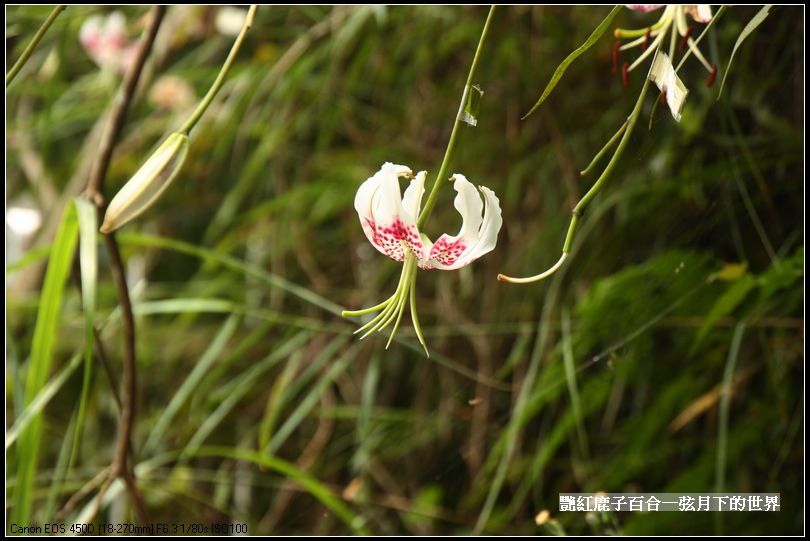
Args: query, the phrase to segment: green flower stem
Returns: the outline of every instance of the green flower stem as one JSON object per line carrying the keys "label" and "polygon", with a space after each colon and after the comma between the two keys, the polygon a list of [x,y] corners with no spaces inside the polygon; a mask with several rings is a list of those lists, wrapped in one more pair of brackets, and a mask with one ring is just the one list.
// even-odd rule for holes
{"label": "green flower stem", "polygon": [[387,341],[385,349],[388,349],[399,326],[404,312],[405,304],[409,298],[409,293],[415,289],[414,287],[415,277],[417,266],[413,264],[405,281],[405,286],[397,304],[396,310],[397,316],[388,341]]}
{"label": "green flower stem", "polygon": [[365,315],[376,312],[386,307],[388,301],[386,300],[379,304],[368,308],[354,311],[344,310],[341,313],[342,317],[355,317]]}
{"label": "green flower stem", "polygon": [[561,256],[551,268],[538,275],[525,278],[515,278],[499,274],[497,280],[515,283],[529,283],[541,280],[551,275],[562,265],[571,249],[578,225],[579,220],[588,204],[599,192],[615,168],[628,144],[643,107],[643,103],[650,85],[650,79],[646,76],[641,92],[634,108],[628,120],[620,141],[612,157],[600,176],[589,190],[580,200],[573,210],[573,214],[564,243]]}
{"label": "green flower stem", "polygon": [[610,149],[617,143],[627,127],[628,121],[626,120],[619,129],[596,155],[585,169],[580,172],[580,176],[585,176],[590,173],[595,166]]}
{"label": "green flower stem", "polygon": [[638,29],[625,29],[617,28],[614,32],[614,37],[618,39],[624,39],[644,36],[647,32],[659,30],[662,26],[670,21],[665,12],[656,23],[649,27]]}
{"label": "green flower stem", "polygon": [[416,288],[412,287],[409,295],[410,299],[410,310],[412,322],[414,328],[418,339],[424,350],[429,359],[429,352],[424,339],[418,317],[417,313],[415,295],[415,289]]}
{"label": "green flower stem", "polygon": [[408,252],[405,259],[399,283],[395,292],[389,299],[386,307],[378,316],[355,332],[355,334],[361,332],[371,326],[360,338],[362,340],[372,333],[383,329],[388,326],[391,322],[397,316],[398,310],[404,308],[404,304],[399,303],[402,299],[407,297],[408,291],[414,281],[416,265],[416,258],[412,253]]}
{"label": "green flower stem", "polygon": [[[581,216],[585,208],[593,198],[597,195],[617,164],[627,146],[643,107],[643,103],[650,84],[650,78],[646,77],[639,97],[631,115],[628,120],[627,127],[615,152],[608,164],[600,176],[591,188],[581,199],[574,209],[574,218]],[[567,238],[566,244],[570,249],[570,243]],[[570,250],[563,250],[567,253]]]}
{"label": "green flower stem", "polygon": [[194,112],[178,131],[187,135],[194,127],[207,109],[221,88],[230,69],[240,49],[246,35],[253,23],[257,5],[251,5],[247,13],[244,24],[233,45],[230,52],[217,77],[213,84]]}
{"label": "green flower stem", "polygon": [[446,175],[452,153],[455,147],[458,130],[460,125],[467,99],[468,94],[473,83],[474,76],[481,54],[483,47],[493,16],[496,6],[492,5],[487,16],[471,66],[468,75],[462,96],[458,114],[456,116],[448,144],[439,170],[428,198],[417,220],[417,228],[421,229],[435,206],[441,184]]}
{"label": "green flower stem", "polygon": [[10,84],[28,60],[36,47],[50,27],[56,18],[66,7],[65,5],[57,5],[35,34],[31,41],[6,76],[6,87]]}

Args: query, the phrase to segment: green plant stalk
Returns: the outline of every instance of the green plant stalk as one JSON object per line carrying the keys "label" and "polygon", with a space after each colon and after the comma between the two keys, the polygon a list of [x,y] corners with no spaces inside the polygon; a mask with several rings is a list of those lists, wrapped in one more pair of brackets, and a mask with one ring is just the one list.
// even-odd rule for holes
{"label": "green plant stalk", "polygon": [[[632,113],[628,120],[627,127],[615,152],[611,159],[600,176],[591,188],[581,199],[573,210],[574,217],[581,216],[589,203],[599,192],[613,171],[627,146],[643,107],[643,103],[650,84],[650,80],[647,76],[638,99]],[[567,236],[563,252],[568,253],[573,239]],[[569,236],[573,233],[569,232]]]}
{"label": "green plant stalk", "polygon": [[31,56],[34,50],[57,17],[66,7],[65,5],[57,5],[35,34],[31,41],[15,64],[12,67],[6,76],[5,83],[7,87],[13,80]]}
{"label": "green plant stalk", "polygon": [[188,135],[205,112],[223,85],[229,71],[241,47],[246,35],[253,23],[257,5],[251,5],[247,13],[244,24],[233,45],[229,54],[213,84],[205,96],[196,109],[188,119],[178,131]]}
{"label": "green plant stalk", "polygon": [[561,256],[552,267],[540,274],[525,278],[514,278],[501,274],[497,276],[498,280],[514,283],[529,283],[541,280],[556,272],[563,263],[571,249],[576,233],[580,218],[583,214],[585,209],[590,202],[599,192],[615,168],[628,144],[643,107],[643,103],[650,85],[650,79],[646,76],[641,92],[634,108],[627,122],[626,128],[613,155],[600,176],[589,190],[580,200],[573,210],[573,214],[564,243]]}
{"label": "green plant stalk", "polygon": [[470,91],[486,37],[491,23],[496,6],[492,5],[487,16],[471,66],[469,70],[458,113],[456,116],[448,144],[439,170],[428,198],[417,220],[417,228],[421,229],[435,206],[442,181],[445,177],[453,151],[455,147],[459,127],[469,91]]}
{"label": "green plant stalk", "polygon": [[585,169],[580,172],[580,176],[586,176],[591,172],[596,165],[619,140],[628,126],[628,121],[626,120],[617,131],[596,155]]}

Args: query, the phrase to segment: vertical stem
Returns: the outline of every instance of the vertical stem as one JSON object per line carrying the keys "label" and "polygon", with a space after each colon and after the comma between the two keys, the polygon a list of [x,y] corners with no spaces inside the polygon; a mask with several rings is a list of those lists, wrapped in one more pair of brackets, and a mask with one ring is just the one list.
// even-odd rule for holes
{"label": "vertical stem", "polygon": [[[131,436],[136,414],[136,343],[134,318],[126,281],[125,268],[114,233],[103,236],[110,260],[110,265],[122,311],[124,342],[121,406],[118,436],[114,459],[110,469],[108,481],[99,493],[98,503],[102,498],[111,481],[118,477],[123,478],[134,506],[142,523],[149,523],[145,505],[136,485],[129,460]],[[98,156],[92,170],[85,193],[86,197],[96,205],[101,219],[105,204],[103,193],[104,183],[114,147],[123,126],[126,113],[133,96],[144,65],[154,43],[157,33],[167,8],[159,5],[152,8],[150,24],[140,44],[134,60],[126,74],[103,133]]]}
{"label": "vertical stem", "polygon": [[487,16],[471,66],[468,74],[465,86],[463,91],[458,113],[455,118],[449,141],[439,170],[430,193],[426,202],[417,221],[417,226],[420,230],[429,216],[436,202],[441,184],[446,175],[452,153],[454,149],[459,127],[469,91],[472,84],[483,47],[496,6],[492,5]]}
{"label": "vertical stem", "polygon": [[28,60],[36,47],[59,14],[65,9],[66,5],[57,5],[35,34],[31,41],[15,64],[12,67],[6,76],[6,87],[10,84]]}
{"label": "vertical stem", "polygon": [[188,134],[192,128],[196,125],[200,118],[210,105],[214,98],[221,88],[230,69],[240,49],[246,35],[252,25],[257,7],[256,5],[251,5],[248,11],[242,28],[236,39],[226,60],[213,84],[197,108],[179,130],[182,133]]}

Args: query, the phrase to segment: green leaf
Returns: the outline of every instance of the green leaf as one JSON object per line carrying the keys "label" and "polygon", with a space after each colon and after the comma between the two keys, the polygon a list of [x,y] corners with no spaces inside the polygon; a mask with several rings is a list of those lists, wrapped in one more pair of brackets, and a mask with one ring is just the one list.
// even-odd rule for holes
{"label": "green leaf", "polygon": [[81,441],[81,436],[91,380],[93,353],[95,334],[94,328],[95,320],[95,314],[98,252],[97,247],[97,222],[98,212],[95,206],[85,198],[78,197],[74,199],[78,221],[79,233],[79,258],[81,275],[82,295],[82,305],[85,318],[85,339],[83,355],[84,365],[81,394],[74,429],[73,441],[67,468],[69,472],[75,461]]}
{"label": "green leaf", "polygon": [[252,388],[261,384],[266,373],[278,363],[287,358],[297,350],[303,347],[311,335],[306,331],[300,331],[284,343],[278,346],[265,358],[236,378],[238,382],[217,407],[201,424],[186,446],[183,454],[191,454],[203,444],[205,440]]}
{"label": "green leaf", "polygon": [[178,412],[196,390],[200,382],[209,371],[224,350],[230,339],[237,329],[241,318],[237,315],[232,315],[225,322],[218,333],[186,379],[174,395],[156,423],[144,445],[144,450],[153,450],[161,439]]}
{"label": "green leaf", "polygon": [[22,431],[26,429],[34,418],[39,415],[51,400],[75,371],[81,363],[82,356],[77,353],[71,359],[65,367],[53,378],[46,384],[15,420],[11,428],[6,432],[5,449],[8,450],[17,440]]}
{"label": "green leaf", "polygon": [[723,90],[726,79],[730,71],[730,69],[736,53],[739,47],[756,28],[763,23],[773,6],[771,5],[764,5],[754,16],[743,29],[737,39],[725,71],[718,93],[717,99],[719,100]]}
{"label": "green leaf", "polygon": [[713,306],[707,315],[703,324],[699,330],[692,348],[693,353],[706,336],[711,329],[720,318],[729,314],[740,304],[744,301],[748,294],[757,284],[756,280],[751,274],[746,274],[732,285],[724,292]]}
{"label": "green leaf", "polygon": [[[60,314],[65,286],[70,270],[77,241],[78,227],[74,205],[69,205],[65,210],[50,255],[37,315],[25,388],[24,404],[29,405],[45,386],[52,365],[54,351],[60,320]],[[12,520],[19,524],[31,523],[32,491],[35,481],[41,441],[43,433],[41,412],[35,415],[26,428],[20,433],[16,456],[18,462],[14,505],[12,513]]]}
{"label": "green leaf", "polygon": [[30,249],[19,259],[11,263],[6,266],[6,275],[10,275],[27,267],[43,261],[47,259],[52,247],[51,244]]}
{"label": "green leaf", "polygon": [[192,454],[197,457],[220,457],[249,462],[256,464],[275,471],[297,483],[318,500],[356,533],[363,535],[369,534],[362,524],[362,517],[354,515],[351,509],[347,506],[326,486],[306,472],[300,469],[293,464],[279,458],[247,449],[217,446],[197,448]]}
{"label": "green leaf", "polygon": [[541,96],[535,104],[521,119],[524,119],[531,115],[545,100],[551,92],[556,86],[570,64],[590,48],[598,41],[611,25],[613,20],[624,6],[616,5],[603,21],[597,27],[585,42],[585,43],[575,50],[564,59],[554,72],[550,81],[544,90]]}
{"label": "green leaf", "polygon": [[334,314],[341,314],[342,308],[312,291],[301,286],[296,285],[282,277],[272,274],[257,266],[244,263],[236,258],[185,242],[167,238],[133,233],[129,233],[118,236],[119,242],[127,245],[167,249],[199,258],[206,262],[214,262],[236,272],[240,272],[258,279],[287,292],[303,300]]}

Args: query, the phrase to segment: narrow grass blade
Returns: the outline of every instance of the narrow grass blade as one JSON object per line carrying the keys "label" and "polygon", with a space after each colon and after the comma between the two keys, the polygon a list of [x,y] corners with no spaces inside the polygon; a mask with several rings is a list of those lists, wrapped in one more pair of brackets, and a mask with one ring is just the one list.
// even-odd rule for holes
{"label": "narrow grass blade", "polygon": [[43,410],[51,400],[80,365],[83,357],[77,352],[62,370],[43,387],[34,399],[29,402],[27,406],[19,415],[10,429],[6,432],[5,447],[6,450],[10,449],[17,440],[20,435]]}
{"label": "narrow grass blade", "polygon": [[24,269],[31,265],[39,263],[47,259],[51,251],[52,246],[50,245],[29,249],[21,258],[6,266],[5,272],[7,276]]}
{"label": "narrow grass blade", "polygon": [[592,33],[585,43],[571,53],[560,64],[555,71],[539,99],[534,105],[521,119],[524,119],[531,115],[545,100],[550,94],[559,82],[569,65],[596,43],[608,29],[611,25],[613,20],[623,7],[622,5],[617,5],[611,11]]}
{"label": "narrow grass blade", "polygon": [[81,436],[92,374],[92,366],[95,337],[94,333],[97,274],[97,209],[89,200],[77,196],[74,201],[76,209],[79,231],[79,256],[82,292],[82,304],[85,320],[85,339],[83,355],[84,359],[82,385],[79,404],[74,427],[73,443],[67,466],[68,473],[76,459],[81,440]]}
{"label": "narrow grass blade", "polygon": [[745,40],[764,22],[773,6],[771,5],[764,5],[752,18],[743,29],[737,39],[725,70],[718,93],[717,99],[719,100],[724,88],[725,82],[728,75],[735,56],[738,49]]}
{"label": "narrow grass blade", "polygon": [[588,446],[587,435],[585,430],[580,399],[576,377],[576,369],[574,361],[574,356],[571,332],[571,322],[570,313],[567,308],[563,310],[561,323],[563,356],[566,378],[572,407],[572,411],[576,422],[578,443],[582,457],[588,458]]}
{"label": "narrow grass blade", "polygon": [[144,446],[145,451],[154,450],[158,443],[162,438],[179,410],[187,401],[195,391],[199,383],[209,372],[213,364],[224,350],[228,342],[238,327],[240,316],[234,315],[227,319],[218,333],[186,379],[174,395],[154,426]]}
{"label": "narrow grass blade", "polygon": [[309,412],[316,406],[325,388],[333,382],[349,365],[355,358],[356,353],[362,345],[356,343],[347,350],[328,370],[317,382],[300,402],[294,411],[290,414],[282,425],[273,435],[265,449],[265,453],[274,454],[284,442],[301,423]]}
{"label": "narrow grass blade", "polygon": [[[59,324],[65,286],[76,246],[78,225],[76,221],[76,212],[73,205],[68,205],[62,217],[51,252],[40,299],[25,387],[25,403],[30,404],[43,388],[50,372]],[[30,523],[34,483],[39,459],[39,449],[42,437],[42,414],[35,414],[27,428],[21,432],[17,450],[17,486],[15,492],[12,520],[20,524]]]}
{"label": "narrow grass blade", "polygon": [[[715,478],[715,492],[720,493],[725,491],[726,485],[726,469],[728,442],[729,411],[732,386],[741,344],[745,329],[745,324],[741,321],[735,327],[725,367],[721,390],[719,409],[718,433]],[[716,517],[718,529],[722,531],[722,524],[721,517]]]}
{"label": "narrow grass blade", "polygon": [[303,287],[294,284],[279,276],[269,273],[258,267],[243,262],[236,258],[188,243],[156,236],[129,233],[119,235],[118,240],[123,244],[172,250],[181,253],[196,257],[206,262],[216,263],[233,271],[244,273],[285,291],[327,311],[337,315],[341,314],[343,308]]}
{"label": "narrow grass blade", "polygon": [[[62,443],[55,467],[45,503],[43,517],[47,520],[53,521],[56,510],[57,500],[59,496],[63,491],[69,472],[71,456],[75,448],[74,441],[74,435],[78,433],[76,427],[79,413],[77,409],[72,416],[69,424],[65,432],[65,437]],[[77,355],[76,358],[82,358]]]}
{"label": "narrow grass blade", "polygon": [[233,409],[238,403],[252,388],[262,383],[261,377],[275,365],[303,346],[310,337],[310,333],[302,330],[286,342],[275,348],[271,354],[248,370],[239,377],[239,383],[204,421],[189,441],[183,454],[193,454],[195,449],[199,448],[211,433]]}
{"label": "narrow grass blade", "polygon": [[326,486],[312,476],[288,462],[276,457],[246,449],[216,446],[198,448],[194,453],[196,457],[219,457],[250,462],[277,472],[300,485],[349,527],[356,534],[366,535],[370,533],[362,523],[362,518],[355,515],[349,507]]}
{"label": "narrow grass blade", "polygon": [[[25,402],[29,404],[44,387],[51,369],[60,320],[60,314],[65,286],[69,273],[77,241],[78,226],[74,206],[69,204],[65,210],[50,255],[37,315],[25,388]],[[16,470],[17,476],[13,510],[11,515],[12,521],[21,524],[31,523],[32,491],[36,476],[42,432],[42,423],[41,414],[36,414],[26,429],[20,434],[16,456],[18,462]]]}

